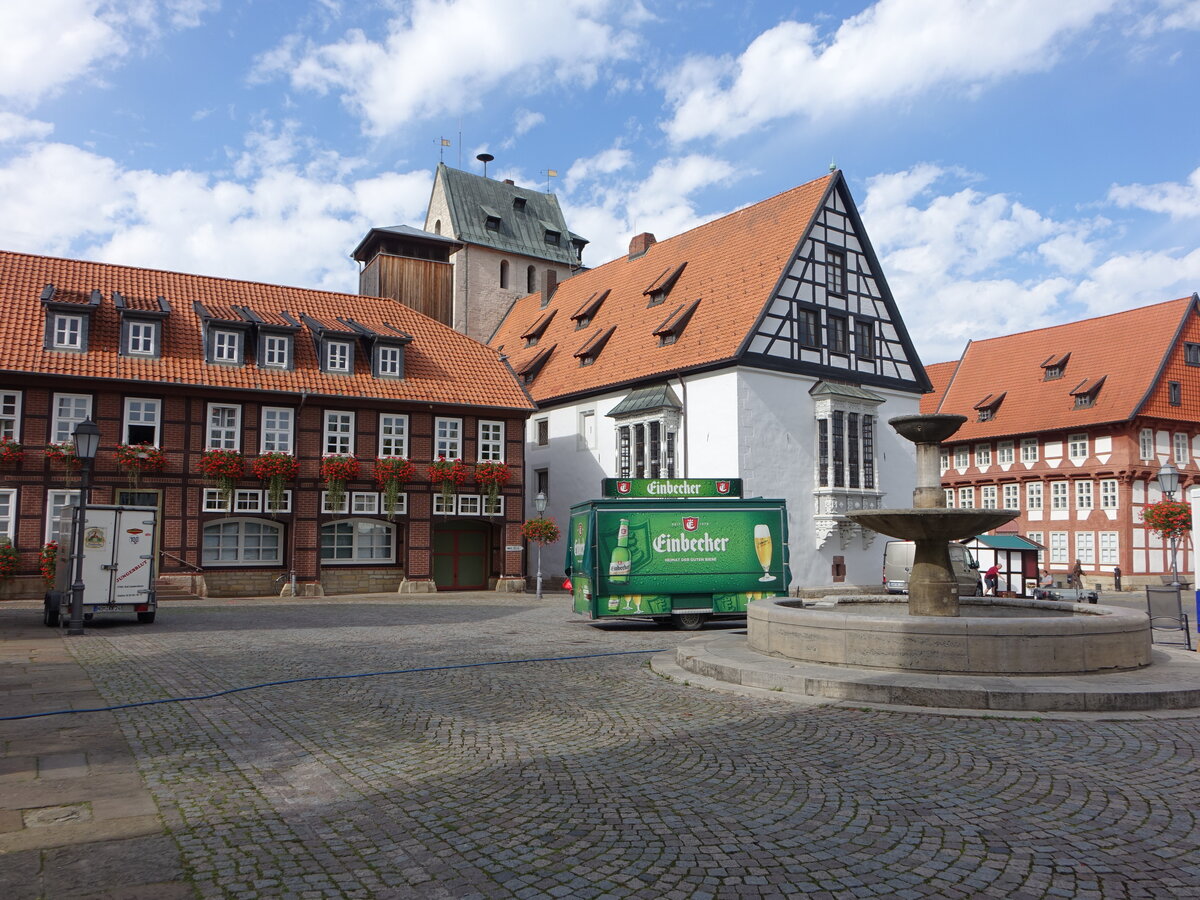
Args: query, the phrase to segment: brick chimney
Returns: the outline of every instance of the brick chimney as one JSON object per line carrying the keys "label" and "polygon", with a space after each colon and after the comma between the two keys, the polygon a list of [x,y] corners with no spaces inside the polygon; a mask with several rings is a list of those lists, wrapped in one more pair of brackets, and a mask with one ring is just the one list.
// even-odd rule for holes
{"label": "brick chimney", "polygon": [[630,242],[628,258],[633,259],[646,253],[650,246],[656,243],[656,238],[652,233],[644,232],[633,237]]}
{"label": "brick chimney", "polygon": [[512,179],[504,179],[503,183],[507,185],[514,186],[515,184],[514,180]]}

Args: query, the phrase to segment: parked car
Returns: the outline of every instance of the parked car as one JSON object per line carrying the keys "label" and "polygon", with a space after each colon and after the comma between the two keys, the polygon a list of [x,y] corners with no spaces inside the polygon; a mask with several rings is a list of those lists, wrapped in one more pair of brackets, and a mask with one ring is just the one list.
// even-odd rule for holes
{"label": "parked car", "polygon": [[[908,584],[914,558],[915,546],[911,541],[892,540],[887,542],[884,549],[883,583],[889,593],[908,593]],[[959,596],[983,596],[983,588],[978,569],[978,564],[969,550],[960,543],[952,542],[948,544],[951,566],[959,585]]]}

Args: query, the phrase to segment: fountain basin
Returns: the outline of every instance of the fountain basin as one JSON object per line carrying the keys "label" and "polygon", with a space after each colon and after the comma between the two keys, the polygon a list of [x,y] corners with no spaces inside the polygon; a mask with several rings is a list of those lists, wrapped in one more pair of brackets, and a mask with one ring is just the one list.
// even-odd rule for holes
{"label": "fountain basin", "polygon": [[883,534],[904,540],[929,540],[943,543],[973,537],[991,530],[1015,518],[1020,512],[1005,510],[971,509],[908,509],[898,508],[856,511],[846,513],[846,517],[859,524]]}
{"label": "fountain basin", "polygon": [[842,598],[831,608],[804,608],[801,601],[779,598],[752,601],[748,609],[748,647],[763,654],[805,662],[886,671],[982,675],[1052,675],[1096,673],[1138,669],[1151,663],[1151,633],[1147,614],[1121,608],[1006,598],[963,598],[964,616],[909,616],[906,600],[874,597]]}

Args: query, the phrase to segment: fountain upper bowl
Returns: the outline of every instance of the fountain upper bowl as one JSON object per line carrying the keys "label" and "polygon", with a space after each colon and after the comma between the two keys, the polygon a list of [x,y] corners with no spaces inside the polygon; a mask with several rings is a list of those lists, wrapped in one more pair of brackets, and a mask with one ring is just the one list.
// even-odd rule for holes
{"label": "fountain upper bowl", "polygon": [[901,436],[914,443],[940,443],[955,433],[967,420],[966,416],[951,414],[917,414],[894,417],[888,420],[891,427]]}

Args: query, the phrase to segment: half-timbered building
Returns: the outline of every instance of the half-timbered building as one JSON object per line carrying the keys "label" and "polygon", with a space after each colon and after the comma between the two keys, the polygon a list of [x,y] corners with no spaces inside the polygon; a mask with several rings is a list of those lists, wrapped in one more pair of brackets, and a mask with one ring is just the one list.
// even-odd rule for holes
{"label": "half-timbered building", "polygon": [[[1200,298],[1192,296],[1087,320],[969,343],[959,360],[928,366],[935,390],[922,399],[922,411],[961,414],[969,419],[942,449],[942,480],[948,506],[1017,509],[1021,515],[1008,527],[1045,546],[1040,564],[1062,583],[1078,559],[1087,585],[1111,586],[1114,568],[1120,567],[1124,588],[1158,581],[1171,570],[1169,544],[1142,524],[1141,509],[1162,497],[1156,478],[1163,465],[1170,460],[1183,476],[1176,499],[1200,480]],[[1193,572],[1193,552],[1185,540],[1176,560],[1179,572]]]}
{"label": "half-timbered building", "polygon": [[[159,569],[167,581],[210,595],[271,595],[292,588],[302,593],[522,586],[520,538],[524,422],[533,404],[497,352],[393,300],[0,251],[0,530],[20,551],[21,575],[4,590],[40,596],[39,555],[56,536],[59,510],[78,501],[80,486],[69,445],[75,425],[90,417],[101,429],[101,450],[96,462],[92,502],[153,505],[160,510]],[[429,479],[431,463],[439,457],[463,460],[466,472],[445,493]],[[493,498],[474,476],[480,463],[507,464],[513,476]],[[274,486],[255,476],[255,466],[266,458],[297,474]],[[219,451],[236,468],[224,486],[204,471]],[[340,480],[327,463],[340,459]]]}
{"label": "half-timbered building", "polygon": [[515,302],[491,341],[509,360],[539,406],[529,423],[526,454],[531,495],[544,490],[552,513],[562,518],[573,503],[595,496],[602,477],[741,477],[748,495],[783,497],[789,503],[791,568],[796,584],[879,583],[882,546],[843,516],[848,510],[910,504],[914,477],[912,451],[886,424],[889,417],[917,412],[919,394],[930,387],[840,170],[662,242],[647,233],[633,238],[627,255]]}

